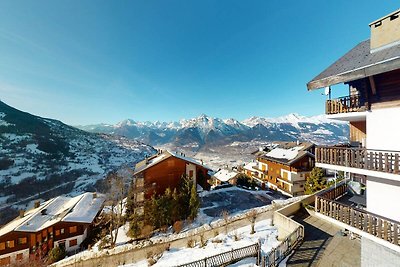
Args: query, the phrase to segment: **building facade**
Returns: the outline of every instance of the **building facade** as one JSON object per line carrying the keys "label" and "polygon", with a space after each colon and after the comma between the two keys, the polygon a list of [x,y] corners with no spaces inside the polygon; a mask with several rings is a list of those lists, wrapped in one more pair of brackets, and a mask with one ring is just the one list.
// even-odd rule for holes
{"label": "building facade", "polygon": [[261,156],[257,157],[258,179],[262,181],[268,187],[291,197],[304,195],[304,185],[306,180],[309,176],[311,171],[314,166],[314,144],[310,143],[291,142],[279,143],[275,148]]}
{"label": "building facade", "polygon": [[400,259],[400,212],[397,206],[400,200],[400,145],[399,138],[400,126],[399,122],[400,107],[400,9],[388,15],[375,21],[370,24],[371,35],[369,39],[360,43],[307,84],[308,90],[312,90],[320,88],[329,88],[333,85],[343,83],[348,85],[349,91],[348,95],[340,98],[327,100],[326,105],[327,118],[349,122],[350,128],[349,144],[346,146],[316,147],[316,166],[331,170],[347,172],[351,177],[361,177],[366,187],[364,195],[360,196],[366,198],[366,208],[360,210],[344,206],[343,209],[348,210],[348,220],[329,215],[336,212],[328,198],[317,199],[316,211],[323,214],[324,218],[345,227],[358,234],[362,237],[362,265],[369,266],[396,266]]}
{"label": "building facade", "polygon": [[142,192],[138,192],[138,195],[142,195],[139,199],[149,199],[153,194],[160,195],[164,193],[167,188],[173,189],[177,188],[183,176],[185,176],[195,180],[195,184],[200,185],[204,190],[209,190],[211,185],[209,183],[210,177],[209,173],[211,169],[199,161],[185,156],[184,154],[180,154],[167,151],[160,151],[159,153],[138,163],[135,168],[134,178],[143,188]]}
{"label": "building facade", "polygon": [[0,229],[0,266],[16,265],[33,260],[39,259],[46,255],[54,247],[63,246],[67,252],[73,252],[79,250],[81,244],[86,238],[91,225],[97,215],[100,211],[104,200],[104,196],[98,196],[94,193],[86,193],[73,198],[60,196],[49,200],[41,204],[37,201],[34,208],[26,212],[21,211],[20,216],[7,224]]}

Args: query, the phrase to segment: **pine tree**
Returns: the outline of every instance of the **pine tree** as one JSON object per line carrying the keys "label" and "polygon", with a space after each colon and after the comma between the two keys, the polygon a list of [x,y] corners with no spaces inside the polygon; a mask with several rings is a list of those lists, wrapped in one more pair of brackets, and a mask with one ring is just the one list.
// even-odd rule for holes
{"label": "pine tree", "polygon": [[305,193],[307,194],[311,194],[316,192],[326,187],[326,182],[324,179],[324,174],[322,169],[317,167],[314,167],[310,175],[307,179],[305,185]]}
{"label": "pine tree", "polygon": [[190,196],[189,207],[190,215],[189,213],[189,218],[193,220],[194,219],[197,217],[198,211],[200,206],[200,202],[197,194],[196,185],[194,184],[193,183]]}

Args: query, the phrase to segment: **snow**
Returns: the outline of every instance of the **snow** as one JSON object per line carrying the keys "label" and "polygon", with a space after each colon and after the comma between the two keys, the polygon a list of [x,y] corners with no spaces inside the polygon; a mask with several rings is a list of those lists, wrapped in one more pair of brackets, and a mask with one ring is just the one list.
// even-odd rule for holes
{"label": "snow", "polygon": [[105,200],[105,198],[102,194],[95,197],[93,193],[86,193],[81,196],[79,201],[72,209],[63,219],[62,221],[69,222],[91,223],[96,216],[101,207]]}
{"label": "snow", "polygon": [[255,171],[254,168],[255,167],[259,166],[258,165],[258,163],[256,162],[251,162],[247,164],[243,167],[243,169],[251,171]]}
{"label": "snow", "polygon": [[280,148],[276,148],[267,153],[266,156],[269,157],[283,159],[291,160],[295,158],[298,154],[304,147],[305,146],[298,146],[288,149]]}
{"label": "snow", "polygon": [[223,182],[226,182],[235,177],[238,175],[238,172],[231,170],[222,169],[215,174],[214,175],[215,178]]}
{"label": "snow", "polygon": [[[228,232],[228,234],[222,233],[213,238],[209,239],[204,247],[200,247],[200,243],[195,246],[197,247],[191,248],[172,249],[169,251],[165,251],[161,257],[154,266],[162,266],[164,267],[175,266],[203,259],[215,255],[235,249],[251,245],[260,242],[262,253],[266,253],[279,244],[277,240],[277,228],[271,225],[271,220],[262,220],[255,223],[255,234],[250,234],[251,229],[250,225],[239,228],[234,231]],[[143,266],[143,262],[142,262],[132,264],[122,265],[132,267]]]}
{"label": "snow", "polygon": [[0,236],[1,236],[13,230],[27,232],[36,232],[46,228],[60,221],[74,222],[91,223],[98,212],[101,206],[104,201],[104,197],[100,196],[94,199],[92,193],[85,193],[74,198],[61,196],[52,199],[44,203],[37,208],[31,210],[26,213],[23,218],[18,218],[12,221],[4,227],[0,229]]}
{"label": "snow", "polygon": [[31,153],[36,154],[47,154],[47,153],[42,151],[38,149],[38,145],[36,144],[29,144],[25,147],[27,148],[25,149]]}

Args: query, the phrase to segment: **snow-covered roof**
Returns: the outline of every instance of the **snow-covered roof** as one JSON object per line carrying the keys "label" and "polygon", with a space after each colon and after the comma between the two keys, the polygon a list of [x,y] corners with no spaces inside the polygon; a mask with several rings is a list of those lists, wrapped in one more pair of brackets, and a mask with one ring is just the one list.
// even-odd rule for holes
{"label": "snow-covered roof", "polygon": [[235,178],[238,174],[238,172],[231,170],[222,169],[215,174],[214,175],[215,178],[223,182],[226,182],[233,178]]}
{"label": "snow-covered roof", "polygon": [[255,170],[254,168],[258,166],[258,163],[256,162],[251,162],[247,164],[243,167],[243,169],[252,171],[256,171]]}
{"label": "snow-covered roof", "polygon": [[275,160],[285,164],[289,164],[289,165],[293,163],[307,155],[314,157],[313,156],[315,155],[311,154],[308,150],[314,145],[310,143],[302,143],[298,145],[295,146],[291,144],[288,143],[284,145],[280,145],[280,146],[275,148],[261,157],[262,158],[264,158],[268,160]]}
{"label": "snow-covered roof", "polygon": [[211,168],[203,164],[204,163],[193,158],[187,157],[184,154],[176,153],[168,151],[164,151],[161,153],[156,155],[142,161],[136,164],[135,171],[135,175],[167,159],[171,157],[173,157],[181,159],[187,162],[189,162],[199,166],[201,166],[209,170],[213,170]]}
{"label": "snow-covered roof", "polygon": [[100,210],[102,205],[106,198],[102,195],[95,197],[93,193],[85,193],[74,198],[61,196],[49,200],[45,202],[37,208],[27,211],[23,217],[18,217],[0,229],[0,236],[8,233],[12,231],[31,232],[36,232],[51,226],[61,221],[70,222],[91,223],[96,215]]}
{"label": "snow-covered roof", "polygon": [[295,158],[298,154],[304,147],[305,146],[299,146],[288,149],[280,148],[276,148],[267,153],[266,156],[269,157],[274,158],[291,160]]}

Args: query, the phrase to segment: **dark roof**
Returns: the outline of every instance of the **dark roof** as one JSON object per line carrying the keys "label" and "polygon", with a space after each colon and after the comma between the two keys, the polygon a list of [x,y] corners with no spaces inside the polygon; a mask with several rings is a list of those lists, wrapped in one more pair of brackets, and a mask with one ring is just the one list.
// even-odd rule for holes
{"label": "dark roof", "polygon": [[400,68],[400,44],[395,45],[370,52],[370,41],[369,39],[360,43],[321,73],[308,83],[307,86],[308,90],[317,89],[336,84],[355,80],[390,71]]}

